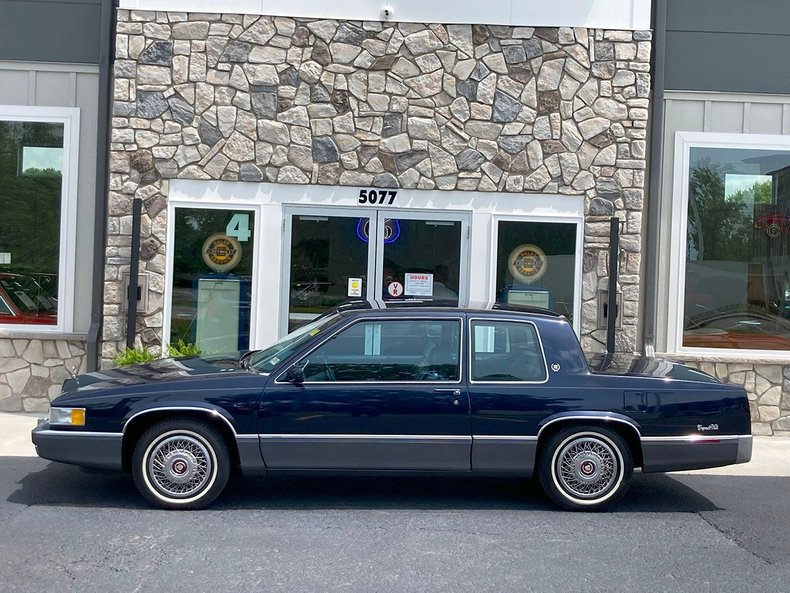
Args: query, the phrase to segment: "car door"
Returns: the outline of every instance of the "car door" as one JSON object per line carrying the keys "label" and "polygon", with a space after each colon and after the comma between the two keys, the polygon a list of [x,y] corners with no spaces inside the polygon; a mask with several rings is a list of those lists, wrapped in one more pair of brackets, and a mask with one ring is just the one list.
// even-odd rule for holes
{"label": "car door", "polygon": [[301,357],[291,369],[300,369],[300,380],[288,381],[285,369],[266,389],[259,414],[260,447],[267,467],[274,469],[438,470],[468,471],[470,467],[471,439],[469,400],[461,374],[462,316],[427,317],[364,317],[352,323]]}

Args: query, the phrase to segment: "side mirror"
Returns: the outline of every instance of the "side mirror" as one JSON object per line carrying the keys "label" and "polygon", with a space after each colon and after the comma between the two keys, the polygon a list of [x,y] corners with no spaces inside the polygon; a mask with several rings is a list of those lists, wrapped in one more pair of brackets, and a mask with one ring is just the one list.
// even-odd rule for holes
{"label": "side mirror", "polygon": [[295,385],[301,385],[304,381],[304,372],[303,367],[297,365],[293,365],[286,373],[286,380],[291,383]]}

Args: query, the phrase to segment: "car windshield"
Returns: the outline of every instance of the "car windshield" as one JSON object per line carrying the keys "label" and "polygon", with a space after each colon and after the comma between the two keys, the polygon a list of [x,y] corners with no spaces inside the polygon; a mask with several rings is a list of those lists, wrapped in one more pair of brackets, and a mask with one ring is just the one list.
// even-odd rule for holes
{"label": "car windshield", "polygon": [[336,313],[326,316],[322,316],[288,334],[267,348],[255,354],[250,361],[249,367],[261,372],[268,373],[278,364],[290,356],[304,344],[336,323],[341,318]]}

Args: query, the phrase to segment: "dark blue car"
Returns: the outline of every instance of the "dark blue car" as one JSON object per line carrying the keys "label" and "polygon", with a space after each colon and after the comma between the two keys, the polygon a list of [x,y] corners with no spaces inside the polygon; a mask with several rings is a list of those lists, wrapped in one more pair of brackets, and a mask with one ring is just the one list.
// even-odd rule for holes
{"label": "dark blue car", "polygon": [[268,348],[229,356],[161,360],[150,364],[91,373],[66,381],[63,394],[53,402],[50,417],[32,432],[39,456],[64,463],[130,471],[140,492],[153,505],[177,510],[207,507],[222,491],[234,467],[246,474],[330,472],[537,476],[548,495],[564,509],[595,510],[610,507],[626,493],[634,467],[650,472],[703,468],[746,462],[751,456],[750,415],[745,391],[685,366],[653,359],[635,359],[616,373],[592,370],[567,319],[547,311],[523,312],[500,307],[481,310],[420,307],[378,309],[367,306],[334,311],[295,331]]}

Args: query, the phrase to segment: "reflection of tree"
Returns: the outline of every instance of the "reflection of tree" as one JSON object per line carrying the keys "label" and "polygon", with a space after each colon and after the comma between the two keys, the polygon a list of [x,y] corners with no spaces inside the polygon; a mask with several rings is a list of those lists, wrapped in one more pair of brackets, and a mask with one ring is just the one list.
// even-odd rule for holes
{"label": "reflection of tree", "polygon": [[692,167],[689,186],[688,237],[688,249],[697,253],[696,260],[743,261],[751,261],[753,254],[753,234],[752,229],[754,216],[753,203],[762,202],[765,198],[770,204],[771,182],[758,182],[748,189],[736,192],[729,196],[725,196],[725,175],[728,171],[726,167],[711,165],[709,160],[699,161]]}
{"label": "reflection of tree", "polygon": [[3,267],[3,271],[19,273],[36,279],[52,294],[56,293],[55,275],[58,271],[61,188],[61,172],[54,169],[30,169],[20,176],[20,161],[23,147],[40,147],[61,148],[63,144],[63,124],[0,121],[0,226],[0,252],[12,253],[12,265]]}

